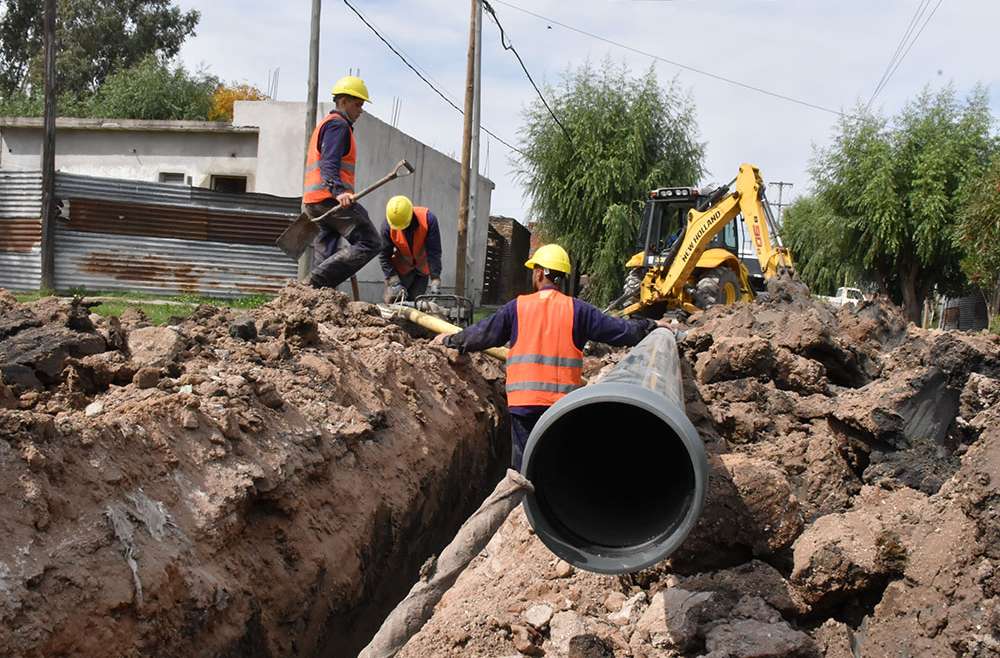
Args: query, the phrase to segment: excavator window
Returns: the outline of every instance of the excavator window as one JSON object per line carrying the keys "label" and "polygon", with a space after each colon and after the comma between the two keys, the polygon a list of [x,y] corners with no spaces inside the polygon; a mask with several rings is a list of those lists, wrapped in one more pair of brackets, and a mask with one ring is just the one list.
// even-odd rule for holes
{"label": "excavator window", "polygon": [[[651,200],[647,201],[637,238],[637,250],[644,250],[647,254],[660,255],[665,254],[680,235],[687,221],[688,213],[694,206],[693,199]],[[724,248],[735,254],[739,254],[739,236],[738,221],[733,221],[726,225],[722,232],[717,235],[710,244],[710,248]]]}

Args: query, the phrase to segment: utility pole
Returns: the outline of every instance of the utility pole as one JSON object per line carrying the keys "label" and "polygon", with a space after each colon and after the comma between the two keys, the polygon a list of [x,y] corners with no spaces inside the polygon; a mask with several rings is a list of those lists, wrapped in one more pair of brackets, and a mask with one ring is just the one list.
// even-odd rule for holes
{"label": "utility pole", "polygon": [[464,123],[461,162],[461,170],[456,255],[456,276],[455,293],[459,296],[465,296],[467,245],[467,235],[470,193],[470,164],[472,133],[476,83],[477,24],[481,24],[481,9],[480,0],[471,0],[471,9],[467,69],[467,78],[464,108]]}
{"label": "utility pole", "polygon": [[56,101],[55,87],[56,83],[55,48],[56,0],[45,0],[43,23],[44,57],[44,137],[42,159],[41,261],[41,288],[45,290],[53,290],[55,285],[54,276],[55,207],[54,188],[55,129]]}
{"label": "utility pole", "polygon": [[778,208],[778,223],[779,227],[783,226],[783,209],[787,204],[783,204],[783,191],[784,187],[792,187],[793,183],[781,181],[773,182],[768,185],[775,185],[779,187],[779,193],[778,202],[775,204]]}
{"label": "utility pole", "polygon": [[[473,237],[474,244],[479,219],[478,212],[478,194],[480,149],[481,83],[481,53],[482,31],[482,2],[477,0],[474,19],[475,41],[473,87],[473,105],[471,135],[470,143],[471,147],[469,173],[470,177],[469,198],[469,218],[468,226]],[[474,251],[470,251],[467,246],[467,266],[471,266],[475,260]],[[470,290],[470,298],[474,291]]]}
{"label": "utility pole", "polygon": [[[321,0],[312,0],[311,24],[309,58],[309,69],[305,126],[305,146],[303,158],[303,171],[308,157],[309,142],[317,121],[318,85],[319,52]],[[305,280],[309,275],[312,264],[312,250],[307,248],[299,258],[298,265],[298,280]]]}

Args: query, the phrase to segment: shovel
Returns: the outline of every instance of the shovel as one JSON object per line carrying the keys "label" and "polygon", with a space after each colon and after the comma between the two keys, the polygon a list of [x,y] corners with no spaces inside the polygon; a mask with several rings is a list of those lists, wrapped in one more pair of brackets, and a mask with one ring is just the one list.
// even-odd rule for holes
{"label": "shovel", "polygon": [[[302,213],[278,238],[275,244],[284,252],[294,259],[298,258],[312,242],[318,232],[318,226],[326,217],[343,209],[343,206],[338,205],[320,216],[312,219],[306,213]],[[416,169],[405,159],[399,162],[390,173],[385,176],[355,195],[355,201],[363,197],[394,179],[412,174]]]}

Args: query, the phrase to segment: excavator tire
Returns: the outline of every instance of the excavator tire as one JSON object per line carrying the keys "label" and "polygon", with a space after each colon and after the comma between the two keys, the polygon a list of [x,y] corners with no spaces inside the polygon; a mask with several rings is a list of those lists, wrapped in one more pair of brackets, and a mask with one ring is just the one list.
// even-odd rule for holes
{"label": "excavator tire", "polygon": [[736,303],[740,298],[740,283],[738,277],[730,268],[723,266],[705,270],[697,282],[693,296],[695,305],[703,309],[716,305],[726,305]]}

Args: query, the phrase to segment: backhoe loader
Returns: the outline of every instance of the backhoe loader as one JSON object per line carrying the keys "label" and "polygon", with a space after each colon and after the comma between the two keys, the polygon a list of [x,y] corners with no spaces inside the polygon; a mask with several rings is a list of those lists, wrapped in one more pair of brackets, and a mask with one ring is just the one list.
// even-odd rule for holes
{"label": "backhoe loader", "polygon": [[[608,310],[626,316],[637,314],[653,317],[674,310],[693,313],[713,305],[751,300],[767,281],[780,275],[794,275],[794,266],[790,252],[782,244],[773,215],[764,193],[765,185],[756,166],[742,163],[736,178],[728,184],[705,193],[690,187],[659,188],[648,193],[638,239],[638,252],[625,263],[628,271],[622,295],[609,306]],[[740,227],[736,219],[742,214],[762,273],[763,283],[755,285],[739,256]]]}

